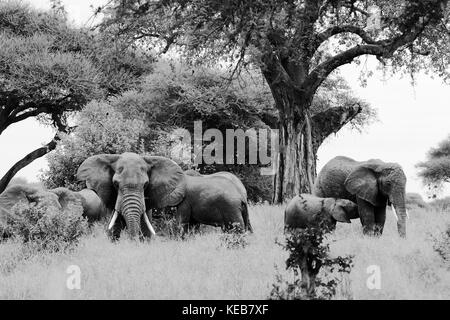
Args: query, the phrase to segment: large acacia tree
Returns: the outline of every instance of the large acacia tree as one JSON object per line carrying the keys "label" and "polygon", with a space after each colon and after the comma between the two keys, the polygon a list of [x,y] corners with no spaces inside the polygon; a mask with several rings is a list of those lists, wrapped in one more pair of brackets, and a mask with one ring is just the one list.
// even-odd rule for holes
{"label": "large acacia tree", "polygon": [[129,47],[98,33],[93,33],[88,30],[78,29],[69,26],[64,16],[52,11],[38,11],[20,2],[9,1],[0,3],[0,134],[15,124],[29,118],[36,118],[41,122],[55,128],[57,132],[51,141],[32,151],[16,163],[0,177],[0,192],[2,192],[17,172],[36,159],[55,149],[61,133],[71,131],[66,122],[68,115],[81,109],[92,99],[105,97],[132,88],[140,76],[151,69],[147,58],[139,56],[138,52]]}
{"label": "large acacia tree", "polygon": [[233,75],[237,74],[246,66],[255,66],[260,69],[270,89],[278,111],[280,149],[275,179],[274,202],[280,202],[300,192],[309,192],[313,183],[315,168],[312,134],[323,121],[312,121],[311,104],[318,89],[332,72],[341,66],[352,62],[365,55],[374,55],[383,63],[390,61],[393,70],[404,67],[413,72],[426,68],[447,78],[449,57],[448,26],[448,0],[402,0],[396,1],[374,0],[252,0],[177,0],[129,1],[117,0],[110,2],[104,11],[108,16],[103,26],[116,26],[119,34],[128,35],[130,39],[166,52],[172,47],[180,51],[190,60],[229,63]]}

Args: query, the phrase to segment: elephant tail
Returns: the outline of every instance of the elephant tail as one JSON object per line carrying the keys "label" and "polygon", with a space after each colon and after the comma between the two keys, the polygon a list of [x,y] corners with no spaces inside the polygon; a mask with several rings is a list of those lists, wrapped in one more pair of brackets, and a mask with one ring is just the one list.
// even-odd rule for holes
{"label": "elephant tail", "polygon": [[241,204],[242,214],[246,232],[247,230],[251,233],[253,233],[253,229],[250,222],[249,218],[248,205],[246,201],[242,201]]}

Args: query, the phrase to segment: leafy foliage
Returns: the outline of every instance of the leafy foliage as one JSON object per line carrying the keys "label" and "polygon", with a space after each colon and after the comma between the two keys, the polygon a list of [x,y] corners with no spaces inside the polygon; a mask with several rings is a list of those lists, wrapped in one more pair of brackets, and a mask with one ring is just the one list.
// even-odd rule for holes
{"label": "leafy foliage", "polygon": [[221,245],[228,249],[241,249],[247,247],[249,243],[247,237],[247,235],[240,225],[237,223],[230,227],[226,228],[223,230],[223,234],[219,237]]}
{"label": "leafy foliage", "polygon": [[440,143],[437,148],[432,148],[428,153],[427,160],[416,164],[419,169],[419,175],[427,187],[429,192],[434,199],[442,188],[444,183],[450,182],[450,136]]}
{"label": "leafy foliage", "polygon": [[[36,118],[45,124],[54,126],[60,132],[69,132],[67,118],[84,107],[89,101],[106,97],[137,86],[142,75],[150,71],[153,58],[149,55],[106,33],[92,32],[88,30],[74,28],[69,25],[59,3],[54,2],[54,11],[38,11],[19,1],[2,1],[0,5],[0,74],[0,134],[11,125],[29,118]],[[21,169],[37,158],[41,157],[55,148],[60,137],[57,133],[52,141],[30,153],[11,167],[0,181],[0,191],[4,190],[12,177]]]}
{"label": "leafy foliage", "polygon": [[[285,244],[280,244],[285,250],[289,252],[289,256],[286,262],[286,269],[293,273],[293,281],[287,281],[278,273],[270,295],[270,299],[278,300],[317,299],[330,299],[335,295],[339,279],[337,276],[332,274],[335,270],[339,273],[350,273],[352,265],[352,256],[343,257],[339,256],[335,258],[329,257],[329,244],[325,242],[326,236],[331,230],[325,221],[318,225],[303,229],[292,229],[287,231]],[[322,276],[318,273],[322,268]]]}
{"label": "leafy foliage", "polygon": [[75,179],[76,173],[78,168],[85,159],[90,156],[103,153],[120,154],[124,152],[134,152],[139,153],[141,150],[141,135],[144,130],[144,124],[142,120],[125,119],[123,115],[104,102],[100,102],[94,101],[87,105],[76,117],[76,123],[77,125],[72,134],[64,135],[54,152],[49,154],[47,157],[49,168],[42,174],[41,179],[49,189],[61,186],[69,187],[75,190],[85,187]]}
{"label": "leafy foliage", "polygon": [[[315,154],[324,136],[317,141],[308,138],[315,133],[327,130],[325,136],[337,131],[355,116],[355,111],[343,110],[344,122],[337,114],[332,115],[337,124],[323,128],[329,115],[324,114],[320,121],[311,121],[311,105],[318,90],[335,70],[366,55],[376,56],[385,66],[389,62],[392,71],[405,70],[414,73],[420,70],[434,71],[447,80],[450,51],[448,38],[449,10],[447,0],[404,0],[395,2],[381,0],[329,1],[325,0],[279,1],[266,0],[252,1],[185,0],[137,1],[126,1],[116,0],[108,3],[104,10],[106,18],[100,27],[107,28],[114,26],[119,35],[153,48],[161,48],[161,53],[173,48],[192,64],[207,63],[214,65],[219,63],[230,71],[229,78],[233,78],[245,69],[258,68],[271,91],[279,115],[278,120],[282,133],[279,140],[280,149],[293,154],[281,158],[278,164],[273,196],[276,202],[282,202],[284,198],[303,192],[310,192],[315,174]],[[306,148],[300,147],[297,141],[306,141]]]}
{"label": "leafy foliage", "polygon": [[[277,1],[263,0],[255,2],[241,1],[226,2],[215,0],[187,1],[155,1],[149,2],[116,0],[107,4],[104,12],[108,19],[102,24],[104,28],[116,25],[119,34],[133,37],[139,41],[147,40],[165,51],[172,46],[184,53],[189,60],[206,61],[215,64],[219,57],[229,64],[253,62],[258,66],[265,63],[265,55],[272,51],[288,64],[296,61],[302,63],[309,59],[312,67],[317,67],[323,62],[337,57],[337,53],[347,51],[362,43],[361,53],[352,52],[352,57],[356,58],[361,54],[375,54],[381,59],[391,59],[393,68],[406,66],[414,71],[432,69],[447,77],[449,60],[448,49],[448,12],[447,1],[428,0],[400,1],[394,3],[387,1]],[[336,39],[335,46],[328,46],[330,39]]]}
{"label": "leafy foliage", "polygon": [[435,238],[434,241],[434,249],[442,258],[448,266],[450,269],[450,226],[448,226],[447,230],[443,233],[441,234],[439,238]]}
{"label": "leafy foliage", "polygon": [[14,214],[9,216],[4,230],[0,230],[0,234],[7,234],[15,238],[19,239],[28,246],[32,247],[34,251],[40,251],[42,250],[54,252],[72,250],[78,243],[80,237],[86,233],[88,228],[88,224],[86,219],[82,217],[83,209],[80,205],[73,204],[69,205],[63,210],[59,210],[53,206],[47,204],[44,200],[37,205],[33,203],[29,204],[21,203],[17,204],[13,209]]}

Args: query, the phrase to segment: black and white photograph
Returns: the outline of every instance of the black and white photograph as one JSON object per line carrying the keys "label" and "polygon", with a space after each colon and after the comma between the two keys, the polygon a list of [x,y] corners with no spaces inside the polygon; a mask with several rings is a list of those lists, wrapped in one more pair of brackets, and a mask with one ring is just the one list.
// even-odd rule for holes
{"label": "black and white photograph", "polygon": [[450,2],[446,0],[0,0],[0,300],[171,300],[177,303],[152,306],[179,318],[232,318],[238,315],[261,319],[278,314],[280,300],[323,300],[315,308],[326,300],[450,300]]}

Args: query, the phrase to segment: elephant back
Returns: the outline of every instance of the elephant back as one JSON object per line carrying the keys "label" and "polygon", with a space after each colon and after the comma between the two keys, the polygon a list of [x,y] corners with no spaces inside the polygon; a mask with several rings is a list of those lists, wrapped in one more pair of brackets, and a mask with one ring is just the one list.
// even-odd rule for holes
{"label": "elephant back", "polygon": [[345,181],[352,170],[360,163],[348,157],[339,156],[332,159],[322,168],[317,177],[313,189],[313,195],[324,198],[336,198],[345,199],[356,202],[356,197],[347,191],[344,185]]}

